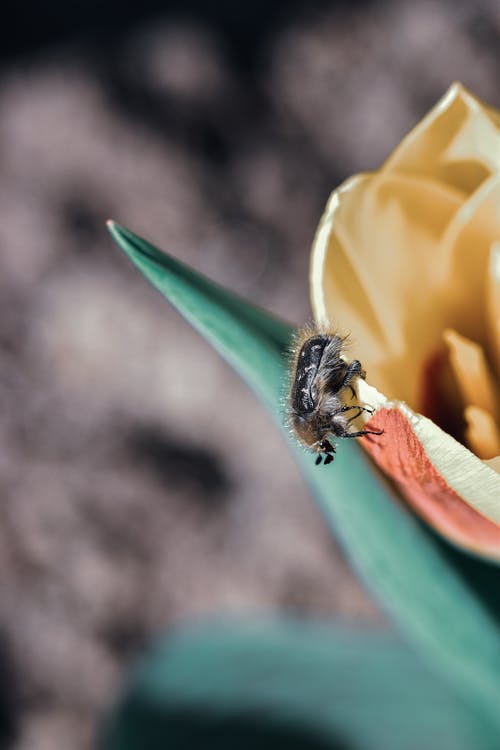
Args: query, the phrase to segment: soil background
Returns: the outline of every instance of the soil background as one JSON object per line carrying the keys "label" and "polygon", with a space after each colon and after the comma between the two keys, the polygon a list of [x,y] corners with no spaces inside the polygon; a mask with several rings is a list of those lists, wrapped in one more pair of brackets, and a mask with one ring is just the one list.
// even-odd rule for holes
{"label": "soil background", "polygon": [[188,620],[214,614],[277,613],[385,623],[335,544],[270,419],[233,372],[133,269],[109,238],[103,222],[110,216],[219,282],[295,324],[311,319],[308,303],[308,251],[329,192],[354,172],[374,170],[455,79],[491,104],[500,105],[500,10],[496,0],[424,2],[253,2],[80,2],[26,3],[5,5],[0,60],[0,745],[15,750],[84,750],[91,748],[104,711],[111,705],[126,669],[150,638]]}

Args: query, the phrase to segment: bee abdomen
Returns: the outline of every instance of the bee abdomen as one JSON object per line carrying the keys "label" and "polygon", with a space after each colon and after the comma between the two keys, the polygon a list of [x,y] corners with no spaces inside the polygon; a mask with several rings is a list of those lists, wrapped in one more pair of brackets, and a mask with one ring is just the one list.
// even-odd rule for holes
{"label": "bee abdomen", "polygon": [[298,354],[295,375],[291,390],[291,407],[298,414],[309,414],[316,408],[317,394],[314,386],[318,371],[325,348],[328,344],[331,337],[324,335],[319,335],[308,338],[302,346]]}

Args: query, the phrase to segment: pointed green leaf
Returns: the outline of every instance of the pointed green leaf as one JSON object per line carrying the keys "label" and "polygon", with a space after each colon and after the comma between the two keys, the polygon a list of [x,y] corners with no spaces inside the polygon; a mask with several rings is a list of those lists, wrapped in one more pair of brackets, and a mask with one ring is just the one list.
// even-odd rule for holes
{"label": "pointed green leaf", "polygon": [[[299,461],[331,526],[361,577],[381,601],[407,636],[425,652],[458,691],[480,708],[486,720],[500,728],[500,617],[498,569],[450,549],[400,503],[399,498],[357,445],[340,445],[335,466],[315,467],[310,455],[294,446]],[[118,244],[141,271],[226,358],[265,401],[283,426],[280,405],[287,374],[286,352],[291,332],[289,327],[206,279],[127,230],[111,223],[110,230]]]}
{"label": "pointed green leaf", "polygon": [[220,353],[255,391],[273,410],[276,406],[276,395],[283,383],[283,358],[293,329],[285,323],[276,319],[189,268],[175,259],[166,255],[146,241],[112,222],[108,222],[109,231],[118,244],[144,275]]}
{"label": "pointed green leaf", "polygon": [[109,723],[102,750],[204,750],[209,747],[219,750],[269,749],[306,750],[424,750],[493,750],[496,741],[480,720],[418,661],[412,653],[388,634],[357,631],[350,628],[315,626],[285,621],[199,625],[173,635],[158,644],[140,661]]}

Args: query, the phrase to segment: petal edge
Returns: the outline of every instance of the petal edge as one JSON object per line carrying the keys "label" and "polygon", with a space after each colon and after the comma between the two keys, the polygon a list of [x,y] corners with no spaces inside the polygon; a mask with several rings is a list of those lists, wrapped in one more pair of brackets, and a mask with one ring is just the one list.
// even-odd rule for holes
{"label": "petal edge", "polygon": [[373,440],[363,439],[362,445],[383,471],[395,481],[403,496],[418,514],[443,536],[458,546],[488,559],[500,562],[500,475],[493,466],[487,465],[430,420],[414,412],[401,402],[390,402],[373,388],[361,380],[358,387],[360,399],[378,409],[366,424],[370,428],[384,428],[384,436]]}

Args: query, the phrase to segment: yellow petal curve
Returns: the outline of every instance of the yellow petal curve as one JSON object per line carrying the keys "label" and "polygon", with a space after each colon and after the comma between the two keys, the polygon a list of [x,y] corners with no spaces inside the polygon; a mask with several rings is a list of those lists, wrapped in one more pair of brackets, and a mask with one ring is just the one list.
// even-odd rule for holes
{"label": "yellow petal curve", "polygon": [[348,327],[372,382],[389,397],[403,399],[416,407],[420,398],[422,363],[442,346],[441,335],[443,329],[454,324],[453,318],[447,317],[445,301],[448,297],[447,273],[437,249],[449,223],[462,203],[462,195],[456,191],[426,178],[384,174],[357,175],[333,193],[319,226],[313,245],[311,259],[311,299],[315,319],[323,325]]}
{"label": "yellow petal curve", "polygon": [[491,177],[467,200],[453,216],[435,252],[442,260],[442,268],[445,275],[447,294],[446,303],[452,313],[449,318],[455,321],[453,325],[460,333],[480,342],[483,346],[487,346],[487,318],[485,301],[487,294],[486,288],[491,245],[500,238],[500,173]]}
{"label": "yellow petal curve", "polygon": [[497,374],[500,380],[500,242],[496,242],[492,244],[490,251],[490,258],[488,266],[486,284],[486,301],[487,333]]}
{"label": "yellow petal curve", "polygon": [[500,134],[498,124],[498,113],[484,104],[458,83],[454,83],[438,103],[402,141],[384,164],[383,170],[390,172],[401,172],[431,176],[470,195],[490,174],[500,169]]}

